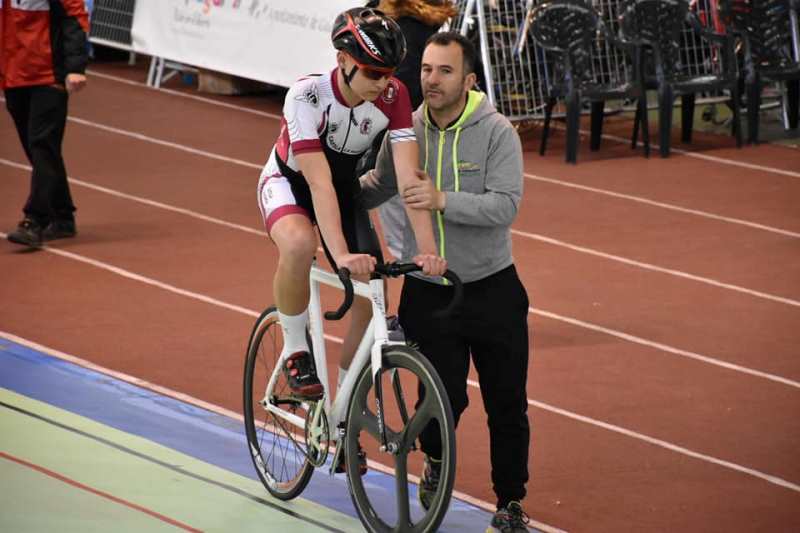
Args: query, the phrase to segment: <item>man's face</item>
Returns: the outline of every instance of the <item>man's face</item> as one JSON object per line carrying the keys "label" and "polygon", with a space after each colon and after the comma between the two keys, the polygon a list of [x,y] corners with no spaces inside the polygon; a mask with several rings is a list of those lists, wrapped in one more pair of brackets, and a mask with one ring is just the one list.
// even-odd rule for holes
{"label": "man's face", "polygon": [[473,85],[475,78],[474,72],[464,76],[463,58],[462,51],[458,43],[452,42],[445,46],[436,44],[431,44],[426,47],[423,54],[421,73],[421,84],[425,101],[433,111],[446,111],[452,108],[462,105],[467,92]]}

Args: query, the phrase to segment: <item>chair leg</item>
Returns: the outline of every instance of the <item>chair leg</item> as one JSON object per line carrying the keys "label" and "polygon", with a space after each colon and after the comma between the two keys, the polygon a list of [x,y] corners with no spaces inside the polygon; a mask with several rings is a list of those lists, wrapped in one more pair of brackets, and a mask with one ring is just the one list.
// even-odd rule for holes
{"label": "chair leg", "polygon": [[738,82],[731,87],[731,106],[733,115],[732,124],[732,134],[736,140],[737,148],[741,148],[742,144],[741,122],[740,109],[740,95]]}
{"label": "chair leg", "polygon": [[748,124],[748,143],[758,144],[758,127],[760,107],[760,94],[761,86],[760,81],[756,75],[756,79],[747,85],[747,102]]}
{"label": "chair leg", "polygon": [[695,94],[692,93],[681,95],[681,107],[682,123],[681,121],[682,134],[681,139],[683,143],[691,143],[695,104]]}
{"label": "chair leg", "polygon": [[650,152],[649,117],[648,119],[647,102],[646,97],[644,97],[639,99],[637,109],[637,115],[641,114],[643,145],[644,143],[644,153],[646,158],[649,158]]}
{"label": "chair leg", "polygon": [[787,111],[789,122],[789,129],[798,129],[798,120],[800,112],[800,79],[786,81],[787,103]]}
{"label": "chair leg", "polygon": [[670,152],[672,119],[672,111],[674,99],[672,87],[665,84],[659,88],[658,96],[659,102],[659,135],[660,153],[662,158],[668,157]]}
{"label": "chair leg", "polygon": [[550,127],[550,123],[552,116],[552,111],[556,101],[557,100],[553,98],[549,98],[545,105],[545,118],[543,132],[540,147],[540,155],[544,156],[546,149],[547,141],[549,133]]}
{"label": "chair leg", "polygon": [[577,162],[577,156],[579,133],[579,123],[581,107],[580,106],[580,97],[577,91],[572,91],[567,97],[566,101],[567,111],[567,130],[566,161],[573,164]]}
{"label": "chair leg", "polygon": [[592,151],[597,151],[600,147],[602,136],[602,130],[604,114],[604,106],[605,102],[601,100],[602,101],[595,101],[591,103],[591,126],[590,149]]}

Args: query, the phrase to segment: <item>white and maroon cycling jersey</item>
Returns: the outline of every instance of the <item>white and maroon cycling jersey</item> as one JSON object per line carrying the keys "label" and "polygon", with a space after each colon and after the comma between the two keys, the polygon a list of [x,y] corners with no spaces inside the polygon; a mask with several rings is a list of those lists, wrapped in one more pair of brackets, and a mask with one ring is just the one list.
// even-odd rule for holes
{"label": "white and maroon cycling jersey", "polygon": [[259,202],[267,229],[283,214],[305,212],[314,220],[310,191],[295,159],[295,155],[315,151],[323,151],[329,163],[335,189],[342,209],[351,202],[352,198],[358,191],[358,176],[354,175],[358,160],[371,146],[377,135],[387,129],[390,142],[416,141],[412,125],[412,110],[407,89],[401,81],[392,76],[386,88],[374,102],[365,101],[352,108],[346,104],[337,84],[335,70],[328,74],[308,76],[297,81],[288,91],[285,100],[279,136],[267,162],[261,173],[258,188]]}

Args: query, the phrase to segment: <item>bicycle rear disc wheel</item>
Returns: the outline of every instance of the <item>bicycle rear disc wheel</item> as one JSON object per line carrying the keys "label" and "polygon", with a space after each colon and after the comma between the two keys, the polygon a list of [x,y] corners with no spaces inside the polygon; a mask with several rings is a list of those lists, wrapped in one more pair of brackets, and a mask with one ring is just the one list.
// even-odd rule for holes
{"label": "bicycle rear disc wheel", "polygon": [[[370,365],[364,368],[358,378],[349,404],[345,438],[345,461],[351,496],[358,514],[369,532],[407,531],[418,533],[436,530],[441,523],[448,508],[454,484],[456,457],[454,424],[449,400],[440,378],[428,360],[414,349],[401,345],[392,345],[385,349],[383,355],[384,370],[381,376],[383,404],[387,440],[398,444],[397,454],[377,452],[380,457],[393,461],[395,481],[392,495],[375,483],[369,483],[359,474],[357,453],[361,444],[367,451],[376,449],[380,442],[374,385]],[[413,497],[414,487],[409,490],[409,465],[421,467],[423,454],[419,449],[417,439],[423,429],[431,422],[437,422],[442,445],[442,467],[439,485],[427,511]]]}
{"label": "bicycle rear disc wheel", "polygon": [[267,410],[261,402],[266,401],[279,401],[283,410],[305,419],[311,406],[303,402],[290,402],[289,387],[283,372],[279,371],[271,399],[266,399],[264,395],[270,378],[275,370],[283,345],[282,333],[276,308],[272,307],[263,312],[253,328],[247,350],[244,377],[244,414],[246,434],[251,458],[262,483],[274,497],[284,500],[289,500],[299,495],[310,481],[315,467],[308,461],[304,430]]}

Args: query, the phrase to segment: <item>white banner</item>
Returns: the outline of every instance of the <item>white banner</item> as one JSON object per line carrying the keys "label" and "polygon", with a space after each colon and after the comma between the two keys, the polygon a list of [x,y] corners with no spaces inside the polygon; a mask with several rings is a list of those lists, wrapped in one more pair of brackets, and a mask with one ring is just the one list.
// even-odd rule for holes
{"label": "white banner", "polygon": [[335,51],[330,43],[331,28],[336,15],[349,8],[366,4],[361,0],[137,0],[132,27],[133,51],[194,66],[288,87],[300,77],[307,74],[327,72],[335,66]]}

